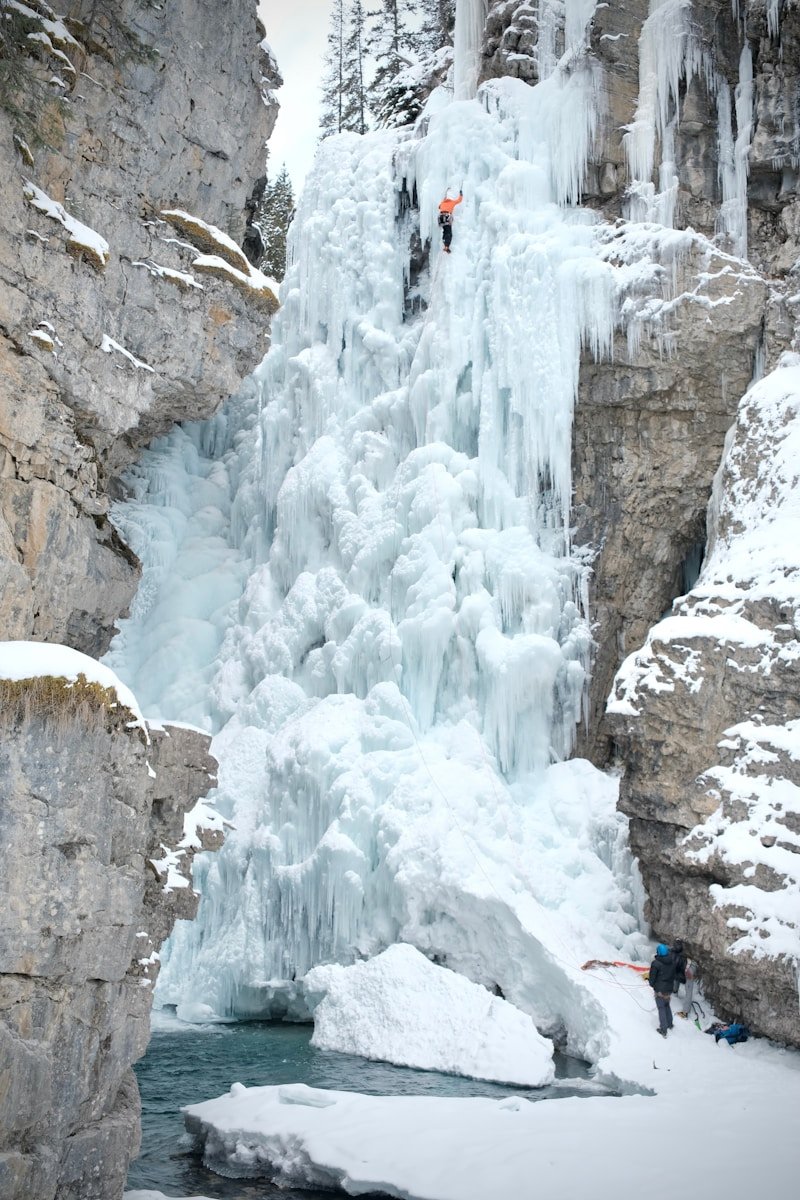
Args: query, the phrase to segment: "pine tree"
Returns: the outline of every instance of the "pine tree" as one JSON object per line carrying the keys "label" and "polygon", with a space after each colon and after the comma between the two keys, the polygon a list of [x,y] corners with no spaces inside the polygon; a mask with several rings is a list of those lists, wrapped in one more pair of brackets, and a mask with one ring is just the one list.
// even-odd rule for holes
{"label": "pine tree", "polygon": [[341,132],[344,128],[345,64],[345,47],[347,35],[348,15],[345,0],[333,0],[333,4],[327,41],[322,89],[322,110],[320,122],[320,133],[322,138]]}
{"label": "pine tree", "polygon": [[422,8],[423,12],[422,27],[418,36],[417,48],[420,53],[434,54],[444,47],[453,44],[456,0],[423,0]]}
{"label": "pine tree", "polygon": [[366,15],[363,0],[351,0],[347,38],[345,44],[345,66],[342,128],[361,134],[365,133],[368,127],[368,107],[365,74],[366,42]]}
{"label": "pine tree", "polygon": [[413,36],[409,28],[409,17],[413,11],[410,0],[378,0],[377,7],[368,12],[369,25],[367,37],[367,51],[378,66],[369,88],[370,99],[378,105],[387,84],[412,62],[413,52],[412,46]]}
{"label": "pine tree", "polygon": [[378,8],[368,14],[373,21],[368,46],[370,54],[377,63],[377,69],[369,89],[369,99],[379,125],[391,127],[415,122],[430,92],[445,79],[451,57],[445,48],[451,44],[456,0],[380,0]]}
{"label": "pine tree", "polygon": [[263,256],[257,265],[267,274],[279,281],[283,279],[286,269],[286,245],[287,233],[294,211],[294,200],[292,184],[284,163],[275,182],[267,184],[259,209],[254,221],[260,231],[264,246]]}
{"label": "pine tree", "polygon": [[366,15],[363,0],[333,0],[325,62],[320,129],[321,138],[346,130],[363,134],[369,126],[367,92],[365,77],[366,46]]}

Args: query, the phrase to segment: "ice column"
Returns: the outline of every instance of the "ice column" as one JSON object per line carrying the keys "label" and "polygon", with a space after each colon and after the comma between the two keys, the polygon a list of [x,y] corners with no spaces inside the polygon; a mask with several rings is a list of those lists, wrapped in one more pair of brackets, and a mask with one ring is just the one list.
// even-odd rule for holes
{"label": "ice column", "polygon": [[741,52],[739,68],[739,82],[735,90],[736,142],[733,138],[730,87],[726,84],[721,85],[718,98],[719,130],[719,174],[723,197],[719,223],[722,230],[730,234],[733,242],[735,253],[745,258],[747,254],[747,185],[753,114],[753,67],[750,46],[746,43]]}
{"label": "ice column", "polygon": [[476,93],[480,67],[480,56],[487,11],[487,0],[457,0],[454,40],[455,59],[454,64],[454,91],[456,100],[468,100],[474,98]]}
{"label": "ice column", "polygon": [[[642,27],[639,45],[639,93],[635,116],[624,138],[629,176],[631,180],[629,214],[632,220],[659,220],[674,207],[674,198],[661,192],[672,190],[674,181],[670,165],[673,141],[669,125],[679,115],[681,80],[689,81],[695,74],[702,72],[714,93],[717,84],[710,55],[699,43],[692,32],[691,21],[692,0],[650,0],[648,16]],[[657,142],[661,144],[662,162],[659,166],[659,193],[653,183]]]}
{"label": "ice column", "polygon": [[577,46],[583,40],[587,25],[597,6],[597,0],[565,0],[565,48],[569,49]]}

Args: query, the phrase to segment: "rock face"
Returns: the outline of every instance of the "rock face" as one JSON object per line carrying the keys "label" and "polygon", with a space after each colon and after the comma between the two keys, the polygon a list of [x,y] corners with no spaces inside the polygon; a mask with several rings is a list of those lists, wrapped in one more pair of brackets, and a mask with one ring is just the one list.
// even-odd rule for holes
{"label": "rock face", "polygon": [[576,544],[592,547],[591,614],[597,630],[587,726],[578,750],[602,763],[609,755],[608,731],[604,719],[605,703],[622,657],[642,643],[650,627],[686,589],[693,569],[696,575],[705,542],[705,516],[711,484],[738,401],[752,377],[767,296],[767,285],[754,271],[717,253],[702,238],[692,241],[677,270],[677,302],[671,307],[670,328],[674,352],[647,338],[632,355],[623,344],[616,347],[613,362],[583,363],[573,437],[574,523]]}
{"label": "rock face", "polygon": [[[608,4],[490,0],[484,47],[483,77],[510,73],[530,82],[548,77],[569,42],[575,64],[588,57],[599,80],[596,127],[582,199],[625,240],[628,221],[697,233],[663,264],[664,301],[655,326],[615,346],[612,362],[584,361],[574,425],[574,543],[587,548],[592,570],[589,601],[597,640],[586,725],[577,752],[622,766],[621,805],[631,817],[631,838],[650,897],[650,916],[658,937],[683,937],[702,965],[707,991],[723,1013],[744,1016],[756,1030],[799,1045],[796,866],[796,757],[795,603],[786,578],[767,577],[759,593],[754,579],[734,573],[745,588],[726,601],[718,549],[706,562],[698,593],[693,588],[706,547],[706,509],[727,434],[747,387],[796,343],[800,299],[800,114],[800,8],[766,1],[621,0]],[[735,440],[719,482],[717,548],[743,518],[737,477],[760,480],[759,529],[776,518],[781,488],[762,477],[762,466],[780,458],[780,438],[759,409],[757,389],[739,411]],[[686,632],[691,614],[731,610],[753,625],[751,642]],[[626,709],[632,666],[619,678],[609,721],[603,711],[619,664],[646,639]],[[679,641],[670,620],[657,624],[674,603],[682,621]],[[577,30],[564,22],[585,22],[582,51]],[[786,529],[786,554],[797,536]]]}
{"label": "rock face", "polygon": [[[48,144],[37,144],[26,125],[0,100],[0,154],[4,236],[0,241],[0,583],[0,620],[4,637],[62,641],[95,656],[107,647],[114,619],[124,611],[137,583],[137,564],[107,522],[108,496],[116,477],[142,445],[180,420],[208,416],[264,354],[268,335],[269,291],[240,252],[250,194],[265,165],[265,146],[278,112],[272,89],[280,83],[272,57],[261,47],[255,0],[231,0],[223,14],[211,0],[165,5],[72,0],[56,22],[47,6],[34,0],[17,19],[33,122]],[[197,223],[164,219],[165,209],[198,217]],[[25,59],[26,46],[41,59]]]}
{"label": "rock face", "polygon": [[642,865],[654,927],[685,938],[717,1003],[729,1017],[741,1017],[755,1030],[799,1047],[798,966],[800,954],[800,564],[797,550],[798,494],[800,487],[800,355],[786,355],[780,367],[744,397],[717,483],[711,513],[712,542],[698,583],[649,634],[646,644],[621,666],[608,713],[625,770],[622,805],[631,818],[631,844]]}
{"label": "rock face", "polygon": [[109,709],[90,688],[67,688],[50,679],[42,692],[30,683],[4,686],[0,736],[0,831],[4,850],[0,871],[0,901],[4,915],[0,935],[0,1194],[7,1200],[105,1200],[121,1196],[128,1165],[139,1145],[139,1096],[131,1066],[147,1047],[152,987],[158,970],[157,950],[177,918],[192,918],[197,903],[188,875],[194,848],[217,848],[219,833],[199,831],[183,849],[183,813],[214,783],[215,762],[207,753],[208,738],[183,728],[149,732],[128,725],[130,712]]}

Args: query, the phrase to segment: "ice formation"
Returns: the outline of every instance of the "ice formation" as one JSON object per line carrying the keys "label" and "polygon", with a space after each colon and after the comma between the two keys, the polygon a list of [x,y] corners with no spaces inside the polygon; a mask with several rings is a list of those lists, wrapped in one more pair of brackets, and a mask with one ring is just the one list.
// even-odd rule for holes
{"label": "ice formation", "polygon": [[[646,954],[624,820],[615,810],[616,783],[579,760],[564,764],[580,716],[591,638],[586,616],[585,559],[569,545],[571,426],[581,351],[610,355],[615,327],[627,323],[636,343],[652,320],[663,333],[664,303],[658,254],[681,254],[696,236],[625,224],[610,229],[577,205],[603,83],[583,45],[589,0],[566,7],[569,52],[534,89],[514,79],[490,81],[470,101],[435,92],[416,129],[326,139],[299,206],[271,351],[245,390],[212,422],[178,431],[145,454],[134,477],[135,498],[115,518],[145,565],[142,591],[108,659],[156,716],[189,720],[211,730],[220,767],[218,806],[234,826],[221,853],[194,862],[202,902],[196,923],[179,926],[166,952],[158,997],[183,1011],[230,1015],[305,1014],[301,979],[319,963],[349,964],[403,940],[506,998],[577,1052],[597,1060],[618,1045],[631,989],[581,973],[584,960]],[[463,188],[451,256],[440,255],[435,212],[445,190]],[[476,15],[476,0],[459,3],[459,21]],[[654,295],[649,309],[630,299]]]}
{"label": "ice formation", "polygon": [[455,52],[454,93],[456,100],[469,100],[475,97],[477,87],[480,63],[480,56],[487,11],[487,0],[463,0],[457,6],[454,32]]}
{"label": "ice formation", "polygon": [[512,1005],[452,971],[434,965],[411,945],[395,944],[374,958],[345,967],[336,964],[317,966],[307,973],[304,982],[305,997],[311,1000],[315,1026],[312,1044],[318,1047],[418,1068],[535,1087],[551,1083],[554,1077],[553,1044],[539,1035],[530,1018]]}

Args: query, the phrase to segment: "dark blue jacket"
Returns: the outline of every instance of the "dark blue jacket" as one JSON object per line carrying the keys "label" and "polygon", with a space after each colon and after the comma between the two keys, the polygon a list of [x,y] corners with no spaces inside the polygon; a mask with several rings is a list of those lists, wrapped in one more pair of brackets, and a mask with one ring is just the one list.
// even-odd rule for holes
{"label": "dark blue jacket", "polygon": [[671,995],[675,978],[675,959],[671,951],[665,956],[656,956],[651,963],[649,974],[649,983],[655,992]]}

